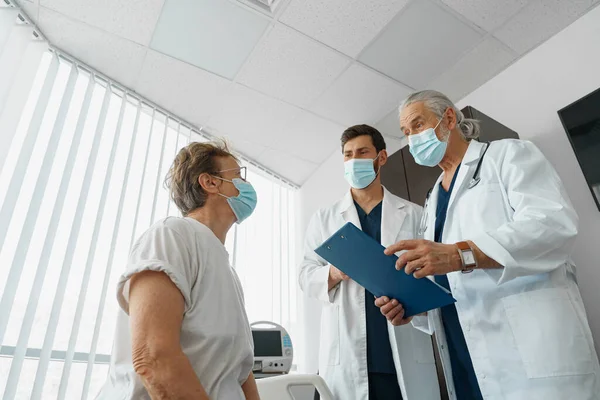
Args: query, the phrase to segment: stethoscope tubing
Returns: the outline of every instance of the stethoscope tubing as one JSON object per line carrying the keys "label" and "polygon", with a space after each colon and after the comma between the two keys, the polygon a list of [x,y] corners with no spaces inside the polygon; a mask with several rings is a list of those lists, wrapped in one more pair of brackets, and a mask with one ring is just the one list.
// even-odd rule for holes
{"label": "stethoscope tubing", "polygon": [[[471,189],[477,186],[481,180],[480,177],[480,169],[486,153],[491,143],[486,142],[486,146],[479,160],[472,178],[468,185],[468,189]],[[434,188],[430,188],[427,193],[424,205],[419,231],[419,235],[422,236],[427,228],[427,210],[430,196]]]}

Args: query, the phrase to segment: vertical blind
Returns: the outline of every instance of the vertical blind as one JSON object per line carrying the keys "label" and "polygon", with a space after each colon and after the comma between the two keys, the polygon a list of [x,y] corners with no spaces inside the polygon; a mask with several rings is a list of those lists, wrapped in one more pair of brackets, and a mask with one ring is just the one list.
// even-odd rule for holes
{"label": "vertical blind", "polygon": [[[161,184],[177,150],[191,142],[208,140],[182,122],[83,66],[67,60],[56,51],[50,51],[46,42],[34,38],[32,26],[20,22],[15,9],[3,6],[0,10],[0,183],[0,393],[3,399],[93,398],[106,378],[118,308],[115,291],[117,278],[123,271],[131,244],[154,222],[163,217],[180,215]],[[294,333],[296,325],[296,283],[294,271],[294,228],[295,190],[275,182],[259,170],[250,168],[249,175],[259,194],[259,205],[254,215],[231,231],[226,244],[244,287],[248,315],[251,321],[264,319],[281,323]]]}

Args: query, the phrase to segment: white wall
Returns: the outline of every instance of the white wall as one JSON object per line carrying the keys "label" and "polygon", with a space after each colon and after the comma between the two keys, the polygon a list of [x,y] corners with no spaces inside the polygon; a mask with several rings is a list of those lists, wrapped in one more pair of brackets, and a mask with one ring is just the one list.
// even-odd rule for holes
{"label": "white wall", "polygon": [[[596,8],[462,100],[458,106],[471,105],[518,132],[521,138],[530,140],[536,143],[557,169],[580,216],[580,232],[575,250],[574,259],[578,266],[579,282],[598,350],[600,353],[600,307],[593,307],[600,304],[600,248],[600,215],[557,115],[558,110],[594,90],[600,87],[600,6]],[[302,244],[305,230],[311,215],[319,208],[331,204],[345,193],[347,186],[343,178],[343,168],[341,154],[336,151],[300,189],[300,207],[298,240]],[[307,349],[299,360],[303,370],[316,372],[320,313],[320,304],[304,298],[304,340]],[[394,135],[398,132],[388,132],[382,129],[385,134]]]}
{"label": "white wall", "polygon": [[550,160],[560,175],[580,218],[580,229],[574,253],[579,284],[595,339],[596,349],[600,351],[600,267],[600,214],[557,114],[558,110],[600,87],[600,7],[597,7],[462,100],[458,106],[471,105],[517,132],[521,138],[533,141]]}

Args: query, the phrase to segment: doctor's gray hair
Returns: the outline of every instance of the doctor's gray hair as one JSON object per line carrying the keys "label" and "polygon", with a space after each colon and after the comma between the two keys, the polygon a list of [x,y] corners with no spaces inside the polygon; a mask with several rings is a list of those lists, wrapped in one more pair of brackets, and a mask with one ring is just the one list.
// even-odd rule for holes
{"label": "doctor's gray hair", "polygon": [[403,102],[399,108],[399,113],[401,113],[403,109],[412,104],[420,102],[423,102],[427,108],[435,114],[438,118],[442,118],[443,114],[448,108],[452,108],[455,112],[457,117],[457,123],[463,136],[467,141],[478,138],[480,134],[480,124],[478,120],[465,118],[463,114],[446,95],[434,90],[424,90],[409,95]]}

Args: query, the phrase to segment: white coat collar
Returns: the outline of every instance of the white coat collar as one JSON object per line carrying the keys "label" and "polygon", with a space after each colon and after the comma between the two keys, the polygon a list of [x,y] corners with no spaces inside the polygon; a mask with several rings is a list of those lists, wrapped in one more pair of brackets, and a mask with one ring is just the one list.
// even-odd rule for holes
{"label": "white coat collar", "polygon": [[478,161],[482,154],[482,150],[487,145],[476,140],[471,140],[469,144],[468,148],[463,158],[462,164],[470,164]]}
{"label": "white coat collar", "polygon": [[[381,231],[381,245],[388,246],[394,243],[398,233],[401,229],[404,220],[407,212],[401,211],[406,205],[401,199],[393,194],[383,187],[384,194],[383,197]],[[345,196],[336,204],[336,212],[342,214],[344,221],[351,222],[361,230],[361,226],[359,217],[350,189]]]}

